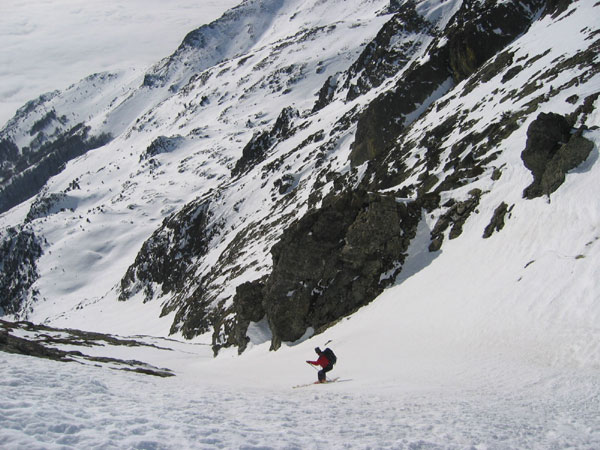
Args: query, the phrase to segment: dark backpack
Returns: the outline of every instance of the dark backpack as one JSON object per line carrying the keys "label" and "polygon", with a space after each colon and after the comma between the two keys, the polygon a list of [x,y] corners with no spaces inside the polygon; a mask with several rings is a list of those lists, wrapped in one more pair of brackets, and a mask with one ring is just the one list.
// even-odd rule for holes
{"label": "dark backpack", "polygon": [[329,348],[326,348],[323,352],[323,353],[329,361],[331,365],[335,365],[337,361],[337,358],[333,351]]}

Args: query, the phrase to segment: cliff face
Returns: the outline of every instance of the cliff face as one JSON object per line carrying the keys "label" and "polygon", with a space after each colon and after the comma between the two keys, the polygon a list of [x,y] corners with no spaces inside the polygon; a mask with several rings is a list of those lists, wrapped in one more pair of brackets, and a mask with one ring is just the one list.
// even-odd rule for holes
{"label": "cliff face", "polygon": [[[483,240],[500,235],[509,224],[514,206],[542,196],[548,199],[585,163],[589,164],[597,147],[598,27],[591,18],[599,8],[589,2],[491,1],[414,2],[410,1],[296,2],[247,0],[218,21],[190,33],[176,52],[138,79],[121,74],[90,77],[65,92],[52,94],[25,106],[0,134],[1,198],[12,196],[10,188],[35,172],[32,149],[61,168],[39,178],[38,195],[2,215],[2,228],[15,230],[10,236],[39,236],[26,242],[43,242],[15,261],[31,274],[2,308],[18,318],[36,318],[31,292],[46,299],[63,298],[59,316],[75,319],[90,304],[140,303],[140,309],[154,303],[170,332],[187,337],[209,335],[215,351],[231,345],[242,351],[252,342],[248,328],[260,323],[267,328],[272,349],[321,331],[376,298],[388,286],[401,278],[408,255],[423,251],[434,259],[448,241],[475,234]],[[49,282],[59,269],[99,281],[101,288],[91,289],[80,279],[58,289]],[[488,213],[486,228],[471,230],[471,217]],[[84,93],[93,88],[101,101],[91,103]]]}

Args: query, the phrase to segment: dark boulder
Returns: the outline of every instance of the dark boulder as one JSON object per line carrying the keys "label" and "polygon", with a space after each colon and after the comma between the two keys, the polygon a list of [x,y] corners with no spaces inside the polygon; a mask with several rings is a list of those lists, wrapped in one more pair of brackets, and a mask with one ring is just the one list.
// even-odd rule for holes
{"label": "dark boulder", "polygon": [[521,158],[524,164],[532,173],[534,179],[531,185],[524,190],[523,197],[531,199],[544,195],[549,195],[560,187],[565,179],[566,173],[585,161],[594,147],[594,144],[579,133],[571,134],[572,128],[566,117],[553,113],[540,113],[536,119],[531,123],[527,131],[526,147],[521,154]]}
{"label": "dark boulder", "polygon": [[495,210],[490,223],[486,227],[483,234],[483,238],[486,239],[490,237],[494,232],[502,230],[505,224],[505,216],[509,210],[508,205],[503,201]]}

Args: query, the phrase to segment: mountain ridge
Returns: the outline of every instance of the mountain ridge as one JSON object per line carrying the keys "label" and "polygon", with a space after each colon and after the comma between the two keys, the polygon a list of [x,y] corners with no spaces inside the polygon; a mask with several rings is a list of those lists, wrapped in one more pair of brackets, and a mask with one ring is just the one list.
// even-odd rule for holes
{"label": "mountain ridge", "polygon": [[[321,16],[333,7],[319,2],[278,2],[248,1],[224,15],[218,25],[240,20],[238,29],[258,31],[249,48],[223,53],[205,68],[182,60],[208,44],[200,38],[217,27],[209,25],[189,34],[177,51],[143,76],[123,74],[92,76],[62,93],[55,93],[23,107],[0,133],[8,155],[26,147],[33,153],[69,134],[69,127],[87,114],[86,129],[103,144],[67,166],[35,198],[3,214],[3,246],[10,246],[9,226],[23,226],[23,232],[43,236],[45,256],[23,256],[18,264],[36,278],[10,299],[22,298],[20,308],[1,306],[18,319],[71,320],[91,305],[124,302],[158,303],[162,322],[170,322],[168,332],[190,338],[208,334],[215,351],[233,345],[243,351],[250,342],[248,326],[266,320],[273,348],[321,331],[375,298],[402,273],[418,230],[426,223],[431,237],[424,245],[433,256],[464,233],[470,217],[485,207],[489,221],[478,237],[500,234],[516,205],[514,193],[490,206],[487,198],[494,189],[507,190],[502,178],[529,165],[546,177],[540,194],[550,198],[555,182],[596,154],[595,107],[598,95],[597,31],[582,12],[597,9],[591,2],[449,2],[440,13],[438,2],[354,1],[342,19]],[[567,134],[553,141],[557,147],[540,163],[529,163],[527,152],[537,154],[522,138],[545,111],[562,116]],[[562,28],[574,32],[570,39],[539,45],[528,33],[549,36],[545,28]],[[95,269],[109,275],[100,289],[83,286],[75,269],[84,264],[87,282],[93,283]],[[54,271],[74,270],[67,286],[57,289]],[[305,20],[295,33],[282,35],[282,23]],[[48,303],[56,302],[62,290],[68,298],[58,315]],[[4,285],[15,285],[17,272],[1,272]],[[97,104],[89,94],[104,86],[108,91]],[[70,256],[68,248],[81,243],[85,256]],[[69,114],[66,105],[80,99],[80,111]],[[65,220],[75,237],[66,240],[63,229]],[[49,213],[34,213],[33,205],[44,205]],[[551,135],[552,127],[540,126],[541,136]],[[395,229],[406,217],[409,227]],[[66,193],[76,200],[61,204]],[[104,162],[98,151],[113,155]],[[63,255],[64,263],[50,253]]]}

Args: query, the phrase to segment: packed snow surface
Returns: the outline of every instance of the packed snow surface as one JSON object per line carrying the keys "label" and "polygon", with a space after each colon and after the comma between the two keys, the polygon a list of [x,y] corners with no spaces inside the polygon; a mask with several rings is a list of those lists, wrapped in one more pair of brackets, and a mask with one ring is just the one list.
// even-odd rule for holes
{"label": "packed snow surface", "polygon": [[[268,343],[255,346],[240,357],[225,352],[215,359],[206,345],[151,338],[140,338],[163,349],[82,348],[83,353],[140,360],[176,371],[176,377],[160,378],[73,363],[52,362],[18,355],[0,354],[0,445],[4,448],[125,448],[148,449],[215,448],[482,448],[504,449],[525,448],[597,448],[600,444],[600,385],[598,359],[581,364],[566,357],[557,360],[554,348],[561,341],[512,334],[511,315],[495,314],[493,330],[487,329],[490,321],[466,308],[497,301],[484,288],[479,295],[462,301],[455,295],[416,296],[406,301],[406,296],[426,287],[415,277],[407,291],[400,286],[387,291],[379,300],[321,336],[273,353],[267,351]],[[330,375],[340,377],[336,384],[312,385],[317,373],[303,361],[316,358],[312,348],[331,340],[339,361]]]}
{"label": "packed snow surface", "polygon": [[129,0],[125,2],[112,0],[55,0],[51,1],[29,0],[3,0],[0,4],[0,65],[0,125],[4,124],[24,103],[48,91],[65,88],[91,73],[132,68],[143,71],[151,64],[173,51],[190,30],[213,21],[229,8],[238,4],[242,0],[180,0],[167,2],[159,0]]}

